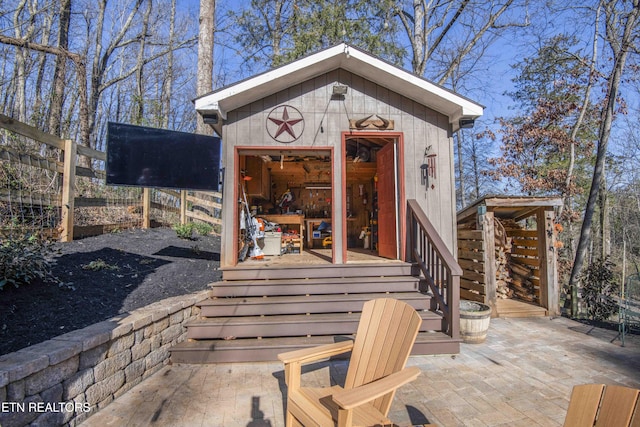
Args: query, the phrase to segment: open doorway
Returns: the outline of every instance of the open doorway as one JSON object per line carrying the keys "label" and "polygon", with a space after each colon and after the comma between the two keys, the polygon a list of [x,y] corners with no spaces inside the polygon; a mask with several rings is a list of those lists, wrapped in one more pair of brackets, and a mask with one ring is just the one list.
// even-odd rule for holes
{"label": "open doorway", "polygon": [[346,262],[357,262],[357,254],[365,253],[393,260],[402,259],[402,228],[404,189],[401,178],[403,169],[402,158],[402,141],[401,134],[384,134],[368,132],[353,133],[344,135],[343,156],[345,175],[344,200],[346,223]]}
{"label": "open doorway", "polygon": [[[328,148],[318,149],[302,149],[238,148],[237,153],[238,170],[237,183],[239,201],[236,213],[238,254],[245,241],[246,231],[241,220],[248,215],[256,218],[264,232],[256,242],[261,248],[264,256],[300,256],[314,249],[321,249],[317,254],[325,258],[325,262],[331,263],[334,259],[332,237],[334,184],[333,183],[332,150]],[[245,261],[239,257],[238,261]]]}

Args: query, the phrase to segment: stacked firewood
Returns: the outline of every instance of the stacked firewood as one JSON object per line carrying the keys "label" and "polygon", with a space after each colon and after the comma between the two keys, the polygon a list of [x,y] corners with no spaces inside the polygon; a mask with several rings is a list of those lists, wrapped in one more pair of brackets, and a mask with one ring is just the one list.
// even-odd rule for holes
{"label": "stacked firewood", "polygon": [[506,299],[514,297],[529,302],[535,302],[535,298],[536,292],[531,278],[534,274],[531,268],[518,262],[516,257],[511,255],[513,245],[511,238],[507,236],[506,227],[510,229],[517,229],[521,228],[514,220],[498,220],[496,217],[494,226],[495,230],[496,266],[496,294],[497,298]]}
{"label": "stacked firewood", "polygon": [[510,267],[512,276],[511,287],[516,297],[519,299],[530,302],[535,302],[535,291],[533,282],[530,279],[532,275],[532,270],[525,266],[514,262],[512,262]]}
{"label": "stacked firewood", "polygon": [[496,284],[496,296],[500,299],[507,299],[513,297],[513,290],[510,289],[511,277],[509,270],[509,265],[511,246],[511,239],[507,236],[506,231],[502,223],[496,218],[494,217],[495,243]]}
{"label": "stacked firewood", "polygon": [[513,297],[513,291],[510,287],[512,280],[509,270],[508,252],[509,248],[501,246],[500,247],[496,246],[496,297],[502,299],[507,299]]}

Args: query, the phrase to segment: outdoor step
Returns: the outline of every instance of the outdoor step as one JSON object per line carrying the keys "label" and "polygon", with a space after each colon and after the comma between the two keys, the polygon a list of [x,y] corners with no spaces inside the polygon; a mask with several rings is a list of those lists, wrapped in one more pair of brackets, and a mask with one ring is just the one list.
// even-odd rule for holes
{"label": "outdoor step", "polygon": [[360,312],[364,303],[369,300],[380,298],[393,298],[406,302],[418,310],[427,310],[430,306],[430,295],[413,291],[402,293],[377,293],[322,295],[290,296],[253,297],[227,298],[213,298],[203,301],[199,305],[201,309],[200,317],[222,317],[268,315],[319,313],[337,313]]}
{"label": "outdoor step", "polygon": [[411,276],[359,276],[361,277],[338,278],[280,279],[259,279],[236,281],[224,281],[212,283],[212,292],[214,297],[240,297],[325,294],[377,293],[382,292],[407,292],[419,290],[419,278]]}
{"label": "outdoor step", "polygon": [[[330,313],[328,314],[297,315],[257,316],[207,318],[197,319],[187,324],[187,339],[209,339],[269,337],[328,335],[351,334],[355,333],[360,317],[360,313]],[[424,319],[420,331],[441,330],[442,326],[442,317],[438,314],[428,311],[422,311],[418,313]]]}
{"label": "outdoor step", "polygon": [[330,278],[340,277],[385,276],[397,276],[412,275],[413,269],[412,263],[399,262],[347,264],[342,264],[338,265],[332,264],[283,265],[273,266],[265,265],[245,267],[241,265],[232,267],[227,267],[222,269],[222,278],[227,281],[242,280],[285,279]]}
{"label": "outdoor step", "polygon": [[497,301],[495,312],[495,317],[510,318],[535,317],[544,317],[548,315],[548,311],[544,307],[521,301],[510,299],[501,299]]}
{"label": "outdoor step", "polygon": [[[277,355],[284,352],[326,344],[353,338],[351,336],[323,336],[254,339],[208,340],[186,341],[171,348],[171,362],[176,363],[204,364],[209,363],[257,362],[270,361],[277,361]],[[412,355],[444,354],[458,354],[460,350],[460,340],[454,340],[442,332],[420,332],[417,338],[412,351]],[[349,353],[342,356],[348,357]]]}

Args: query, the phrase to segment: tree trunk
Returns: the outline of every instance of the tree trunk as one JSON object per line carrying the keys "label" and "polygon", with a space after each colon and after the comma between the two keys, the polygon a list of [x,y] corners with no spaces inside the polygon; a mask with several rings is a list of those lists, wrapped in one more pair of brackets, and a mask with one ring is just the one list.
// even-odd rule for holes
{"label": "tree trunk", "polygon": [[[211,92],[213,88],[213,68],[214,62],[213,57],[215,26],[215,18],[216,0],[200,0],[199,25],[198,60],[197,73],[197,86],[196,91],[198,96]],[[203,121],[202,117],[198,113],[197,118],[197,133],[207,135],[213,135],[213,129]]]}
{"label": "tree trunk", "polygon": [[[66,65],[67,57],[62,55],[56,55],[54,75],[50,100],[48,129],[51,134],[61,137],[61,122],[66,84]],[[68,51],[69,41],[69,31],[71,12],[71,0],[62,0],[60,4],[59,19],[58,47],[64,51]]]}
{"label": "tree trunk", "polygon": [[175,31],[176,9],[176,0],[172,0],[171,7],[169,37],[169,49],[167,61],[167,70],[164,81],[162,90],[163,104],[162,125],[163,128],[168,128],[170,120],[172,91],[174,74],[174,47]]}
{"label": "tree trunk", "polygon": [[152,0],[147,0],[147,8],[144,14],[137,58],[136,64],[136,98],[134,102],[134,113],[133,115],[134,123],[142,125],[145,112],[144,97],[144,84],[143,80],[144,70],[145,49],[151,11],[153,2]]}
{"label": "tree trunk", "polygon": [[[20,121],[27,122],[26,94],[27,62],[29,54],[26,48],[19,48],[15,49],[15,63],[14,80],[16,96],[14,107]],[[27,41],[31,40],[35,28],[34,24],[35,20],[31,18],[30,23],[24,35],[22,32],[21,16],[27,5],[27,0],[22,0],[16,7],[13,17],[14,35],[16,39],[21,39]],[[31,13],[31,6],[28,11]]]}
{"label": "tree trunk", "polygon": [[[92,147],[95,143],[94,136],[97,118],[98,108],[100,97],[104,90],[118,81],[105,82],[105,73],[111,57],[115,50],[122,45],[125,37],[134,23],[134,19],[143,1],[144,0],[136,0],[126,18],[123,18],[123,23],[116,34],[104,48],[103,45],[105,12],[107,5],[107,0],[101,0],[99,7],[99,13],[96,22],[98,22],[95,33],[95,54],[90,77],[86,117],[86,122],[81,127],[81,134],[80,143],[87,146]],[[84,161],[82,166],[89,166]],[[139,37],[144,37],[141,33]],[[81,161],[85,158],[82,156]]]}
{"label": "tree trunk", "polygon": [[[45,75],[47,72],[46,68],[47,62],[47,56],[44,52],[40,52],[38,56],[37,65],[38,70],[35,85],[35,99],[32,107],[30,108],[31,112],[31,121],[33,125],[39,128],[44,128],[48,121],[46,118],[43,97],[43,90],[45,86],[43,83]],[[53,19],[53,9],[50,14],[45,14],[44,18],[44,22],[40,29],[41,33],[41,38],[42,44],[48,44]]]}
{"label": "tree trunk", "polygon": [[[569,156],[569,164],[567,170],[567,176],[565,182],[565,186],[568,192],[571,187],[575,165],[575,154],[576,140],[578,132],[583,123],[586,112],[590,103],[590,97],[592,89],[596,79],[596,69],[598,50],[598,43],[599,33],[597,29],[594,32],[592,50],[592,54],[588,82],[586,87],[580,112],[578,118],[574,124],[571,131],[571,142]],[[561,220],[565,206],[570,204],[572,199],[572,194],[565,193],[563,199],[563,204],[560,206],[557,218]],[[600,21],[601,5],[599,5],[596,11],[594,27],[595,29]]]}
{"label": "tree trunk", "polygon": [[[614,40],[612,34],[607,34],[607,40],[614,52],[614,65],[608,78],[608,85],[606,95],[606,105],[603,111],[601,125],[599,131],[599,137],[596,160],[592,181],[572,271],[569,284],[572,292],[571,308],[573,317],[578,314],[577,293],[578,284],[587,248],[591,242],[591,227],[601,184],[603,177],[607,150],[613,118],[615,111],[618,92],[628,53],[633,49],[632,45],[635,37],[636,28],[638,24],[637,19],[640,12],[638,0],[634,0],[632,10],[628,13],[624,27],[624,31],[620,40]],[[606,8],[605,13],[607,22],[612,22],[612,15],[616,11]],[[614,48],[618,45],[619,49]]]}
{"label": "tree trunk", "polygon": [[425,32],[425,11],[421,0],[414,0],[413,4],[414,20],[414,27],[411,41],[413,53],[412,67],[414,74],[421,76],[424,75],[426,65],[427,35]]}
{"label": "tree trunk", "polygon": [[610,253],[610,233],[608,205],[608,199],[606,181],[606,175],[604,172],[600,185],[598,206],[599,204],[600,222],[600,256],[603,261]]}
{"label": "tree trunk", "polygon": [[457,148],[458,157],[457,159],[459,178],[460,204],[460,208],[464,208],[467,203],[466,199],[465,180],[464,166],[463,155],[463,133],[460,129],[456,134]]}
{"label": "tree trunk", "polygon": [[480,181],[480,177],[482,173],[480,169],[479,154],[478,140],[472,138],[473,140],[471,144],[472,146],[472,158],[473,170],[474,188],[475,192],[473,195],[473,199],[477,199],[480,197],[481,191]]}

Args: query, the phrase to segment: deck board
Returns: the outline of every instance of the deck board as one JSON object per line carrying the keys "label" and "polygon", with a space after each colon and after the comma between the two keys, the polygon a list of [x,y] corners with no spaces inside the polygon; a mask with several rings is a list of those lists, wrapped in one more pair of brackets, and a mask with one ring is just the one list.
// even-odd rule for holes
{"label": "deck board", "polygon": [[[305,249],[302,253],[264,256],[263,259],[248,259],[243,262],[238,264],[238,266],[283,265],[319,265],[332,263],[332,249]],[[347,253],[347,263],[398,263],[403,261],[379,257],[375,251],[360,249],[349,249]]]}

